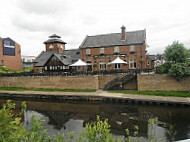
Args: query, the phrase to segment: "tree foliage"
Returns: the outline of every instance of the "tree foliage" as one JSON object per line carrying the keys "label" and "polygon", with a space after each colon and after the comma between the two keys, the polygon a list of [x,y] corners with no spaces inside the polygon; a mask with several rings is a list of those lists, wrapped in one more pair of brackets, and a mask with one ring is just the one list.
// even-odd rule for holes
{"label": "tree foliage", "polygon": [[165,63],[163,64],[162,64],[158,66],[156,66],[156,68],[155,73],[160,74],[168,74],[169,72],[170,67],[171,69],[171,65],[174,63]]}
{"label": "tree foliage", "polygon": [[169,75],[173,76],[177,81],[180,81],[182,78],[190,76],[190,66],[186,63],[175,63],[177,64],[172,64],[170,69],[169,70]]}
{"label": "tree foliage", "polygon": [[172,45],[168,45],[165,50],[165,54],[164,52],[166,60],[166,61],[176,63],[184,63],[186,60],[188,56],[188,51],[184,46],[183,44],[178,42],[179,41],[174,41]]}

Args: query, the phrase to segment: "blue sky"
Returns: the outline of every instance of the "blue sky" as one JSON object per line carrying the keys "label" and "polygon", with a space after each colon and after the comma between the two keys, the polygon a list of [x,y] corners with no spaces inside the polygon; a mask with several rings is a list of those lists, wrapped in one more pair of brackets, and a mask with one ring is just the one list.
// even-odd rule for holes
{"label": "blue sky", "polygon": [[117,33],[122,32],[120,28],[123,24],[126,28],[126,31],[141,30],[146,29],[147,33],[147,42],[150,47],[148,49],[149,54],[163,53],[165,48],[168,44],[172,44],[173,40],[178,40],[184,44],[186,48],[190,49],[190,1],[186,0],[98,0],[94,1],[86,0],[0,0],[0,37],[10,37],[21,45],[22,55],[37,56],[41,51],[46,49],[43,42],[48,39],[48,36],[55,33],[61,36],[63,41],[67,42],[66,49],[78,48],[82,42],[86,35],[93,35],[111,33]]}

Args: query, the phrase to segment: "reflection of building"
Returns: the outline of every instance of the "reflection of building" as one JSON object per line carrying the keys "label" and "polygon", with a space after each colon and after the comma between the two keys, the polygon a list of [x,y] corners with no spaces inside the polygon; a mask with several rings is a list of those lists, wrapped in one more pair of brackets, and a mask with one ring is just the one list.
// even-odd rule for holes
{"label": "reflection of building", "polygon": [[72,50],[65,50],[65,42],[61,40],[61,37],[54,34],[55,35],[49,36],[49,40],[45,41],[44,43],[46,47],[46,51],[42,51],[36,58],[34,61],[34,72],[40,73],[43,72],[57,72],[62,71],[62,72],[70,70],[69,65],[79,59],[79,53],[78,49]]}
{"label": "reflection of building", "polygon": [[10,38],[0,38],[0,65],[5,66],[12,69],[17,70],[22,69],[21,52],[20,45],[14,41]]}
{"label": "reflection of building", "polygon": [[[115,33],[102,35],[88,36],[86,37],[79,48],[80,48],[80,58],[84,61],[88,63],[87,70],[91,71],[91,70],[95,71],[96,70],[104,70],[121,69],[125,70],[130,69],[141,68],[145,68],[146,52],[146,30],[134,31],[130,32],[126,32],[124,26],[122,26],[121,29],[121,33]],[[115,57],[120,57],[122,60],[127,62],[127,66],[126,64],[116,64],[108,65],[109,61],[110,62],[117,58]]]}

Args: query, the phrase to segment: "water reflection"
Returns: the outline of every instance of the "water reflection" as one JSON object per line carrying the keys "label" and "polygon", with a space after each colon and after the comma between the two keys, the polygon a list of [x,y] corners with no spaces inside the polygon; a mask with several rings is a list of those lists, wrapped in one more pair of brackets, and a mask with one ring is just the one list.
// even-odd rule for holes
{"label": "water reflection", "polygon": [[[183,139],[190,138],[190,112],[188,107],[182,107],[160,106],[152,106],[128,104],[105,103],[81,102],[45,102],[31,101],[27,101],[27,109],[24,115],[24,125],[26,129],[32,124],[30,119],[33,111],[37,117],[41,117],[40,118],[46,121],[44,128],[48,130],[51,135],[58,133],[56,132],[67,133],[71,131],[75,131],[76,137],[80,131],[84,131],[85,124],[96,120],[96,115],[100,115],[101,119],[108,118],[111,129],[112,134],[116,137],[124,138],[126,136],[125,131],[126,128],[129,128],[132,132],[135,131],[134,126],[139,125],[139,135],[147,138],[150,131],[150,127],[148,124],[148,119],[158,117],[159,121],[159,125],[155,126],[154,133],[158,138],[164,137],[167,139],[169,139],[167,132],[169,130],[169,126],[174,126],[175,131],[177,131],[175,140],[179,140]],[[20,101],[13,101],[18,105],[22,102]],[[1,100],[0,103],[2,104],[6,100]]]}

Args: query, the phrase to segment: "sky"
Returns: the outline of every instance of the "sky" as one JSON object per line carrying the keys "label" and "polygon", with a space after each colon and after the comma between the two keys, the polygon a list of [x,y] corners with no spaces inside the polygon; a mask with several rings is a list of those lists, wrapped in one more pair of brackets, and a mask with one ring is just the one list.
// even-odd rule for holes
{"label": "sky", "polygon": [[190,1],[188,0],[92,0],[19,0],[0,0],[0,37],[4,38],[9,37],[21,45],[21,54],[27,56],[36,56],[45,49],[44,41],[48,40],[50,35],[55,34],[61,36],[61,39],[66,42],[66,49],[71,49],[78,48],[86,36],[112,33],[120,33],[122,24],[126,27],[126,31],[133,31],[146,29],[147,44],[149,45],[148,50],[148,54],[162,54],[167,46],[172,44],[172,42],[177,40],[182,43],[183,43],[186,48],[190,49],[190,7],[189,9]]}

